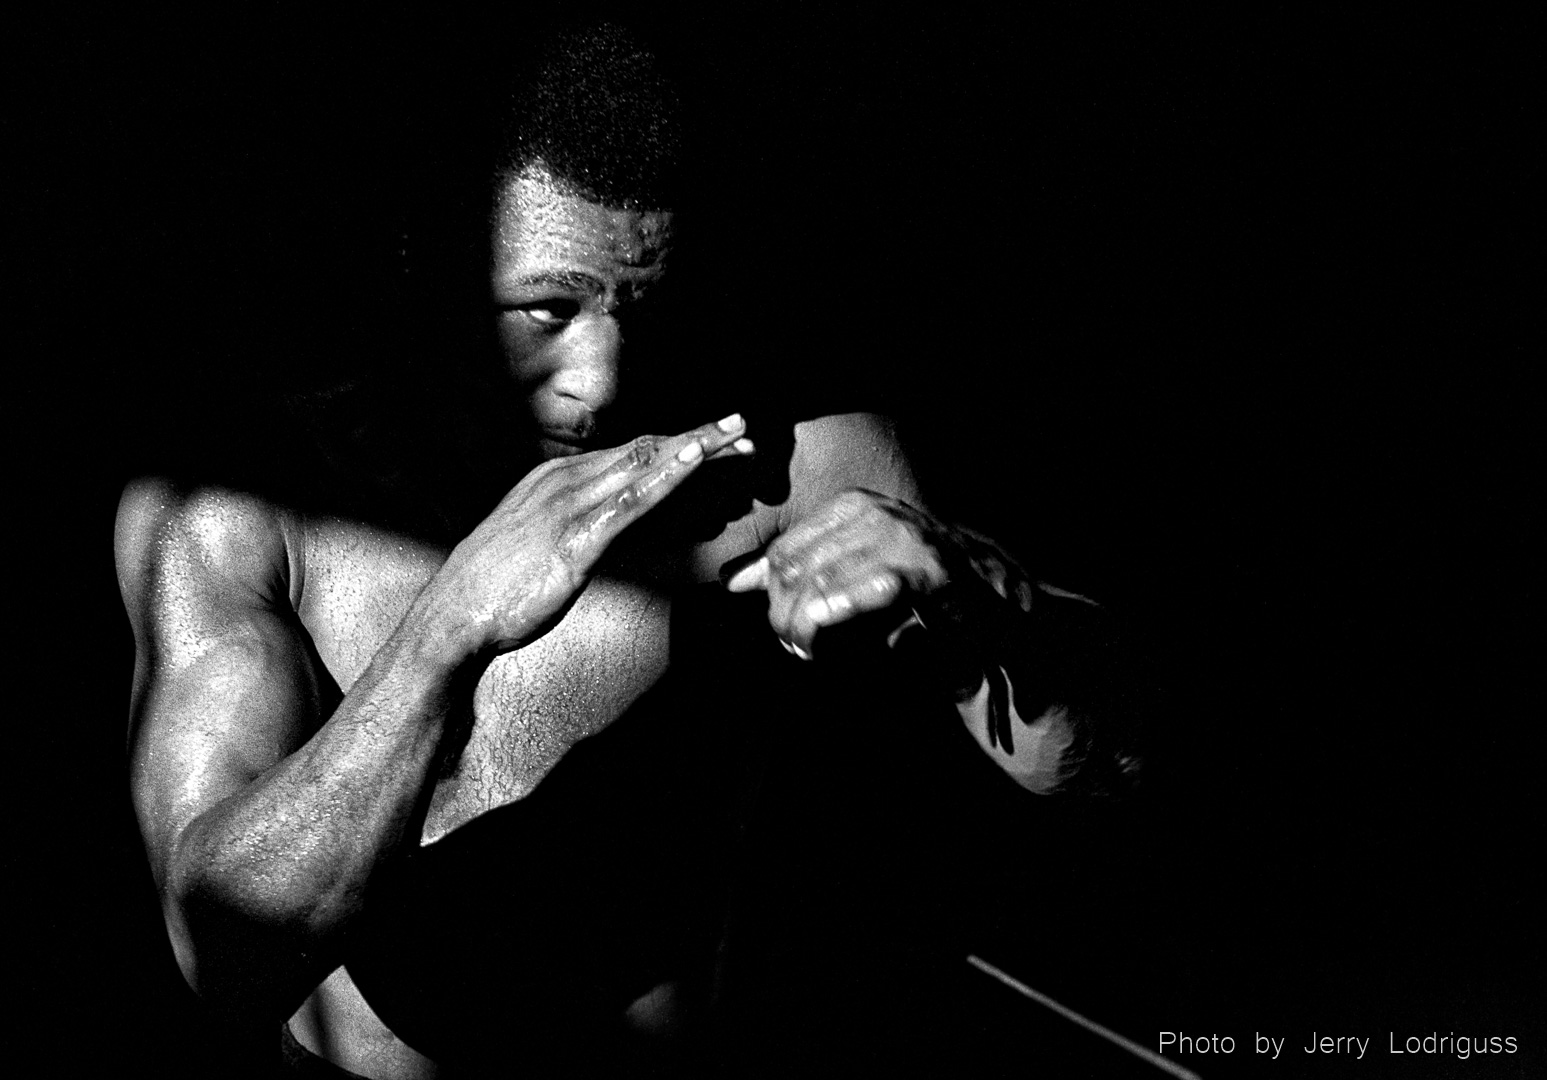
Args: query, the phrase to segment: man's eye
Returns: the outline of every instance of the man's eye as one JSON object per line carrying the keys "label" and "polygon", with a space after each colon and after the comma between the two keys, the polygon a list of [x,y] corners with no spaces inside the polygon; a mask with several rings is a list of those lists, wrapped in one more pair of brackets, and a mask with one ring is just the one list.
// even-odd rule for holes
{"label": "man's eye", "polygon": [[560,327],[572,320],[579,312],[580,305],[577,301],[562,299],[552,299],[528,304],[517,308],[525,317],[543,327]]}

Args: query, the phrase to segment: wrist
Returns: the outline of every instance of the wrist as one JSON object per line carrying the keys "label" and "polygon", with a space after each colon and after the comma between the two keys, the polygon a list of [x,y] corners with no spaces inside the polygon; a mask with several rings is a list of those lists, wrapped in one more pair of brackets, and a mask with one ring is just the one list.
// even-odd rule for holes
{"label": "wrist", "polygon": [[917,612],[890,640],[891,647],[912,672],[919,685],[959,703],[970,700],[978,694],[986,679],[986,659],[974,642],[949,620],[935,610],[925,615]]}
{"label": "wrist", "polygon": [[465,617],[457,617],[422,596],[410,609],[400,625],[397,636],[401,660],[429,677],[447,680],[452,678],[477,656],[488,651],[493,644],[476,621]]}

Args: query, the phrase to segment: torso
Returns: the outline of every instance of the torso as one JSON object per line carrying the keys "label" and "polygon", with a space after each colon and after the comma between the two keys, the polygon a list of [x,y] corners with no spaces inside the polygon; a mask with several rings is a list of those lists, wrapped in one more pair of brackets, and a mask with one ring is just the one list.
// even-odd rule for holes
{"label": "torso", "polygon": [[[433,864],[505,822],[492,812],[521,803],[517,818],[561,821],[557,847],[566,844],[573,806],[602,824],[592,832],[604,872],[618,853],[661,886],[652,894],[631,888],[594,890],[636,937],[695,913],[694,901],[666,880],[689,865],[659,859],[651,821],[634,808],[645,801],[664,806],[657,837],[676,839],[681,824],[706,843],[700,813],[705,745],[716,763],[735,761],[761,769],[765,734],[743,714],[778,708],[778,694],[740,697],[745,686],[782,687],[779,676],[724,649],[763,649],[777,666],[788,659],[759,629],[767,626],[757,593],[725,618],[725,590],[689,586],[715,581],[724,563],[764,545],[844,487],[861,487],[922,505],[890,428],[877,418],[853,414],[787,425],[776,418],[757,429],[758,457],[709,467],[668,505],[630,527],[619,544],[636,552],[595,576],[560,622],[543,637],[489,665],[474,691],[468,740],[435,780],[418,853]],[[258,497],[213,491],[190,498],[169,480],[151,478],[126,492],[116,537],[125,600],[133,617],[182,618],[201,591],[239,590],[239,603],[287,604],[294,610],[326,675],[344,692],[355,684],[417,596],[448,558],[451,545],[438,546],[349,518],[301,515]],[[289,1021],[302,1046],[356,1073],[383,1079],[440,1076],[434,1064],[393,1036],[342,966],[330,974]],[[320,482],[302,498],[312,505],[396,507],[400,490],[356,498],[352,474],[337,491]],[[598,787],[564,782],[599,760],[623,765],[599,814],[587,804]],[[651,786],[656,776],[690,777],[686,797],[662,804]],[[530,934],[568,948],[570,923],[562,914]],[[415,529],[449,529],[453,514],[413,518]],[[577,740],[605,731],[563,761],[552,783],[538,785]],[[692,719],[673,728],[633,724],[635,717]],[[438,928],[456,934],[467,929],[452,905]],[[461,951],[481,962],[482,938],[465,934]],[[643,974],[674,967],[678,952],[661,962],[659,949]],[[397,952],[389,947],[372,954],[393,970]],[[706,687],[714,687],[716,708],[699,708]],[[709,791],[718,806],[735,778]],[[635,1004],[671,1000],[644,989]],[[559,905],[568,899],[553,890],[535,890]],[[609,727],[646,694],[628,721]],[[679,854],[707,850],[672,842]],[[488,922],[504,925],[502,909]]]}
{"label": "torso", "polygon": [[[526,796],[572,743],[607,726],[663,674],[668,666],[670,585],[599,576],[590,582],[558,625],[528,646],[495,659],[480,678],[473,698],[474,724],[468,743],[449,772],[438,780],[421,841],[429,844],[480,814]],[[305,579],[299,613],[330,675],[346,694],[449,552],[374,532],[353,523],[322,521],[305,524]]]}
{"label": "torso", "polygon": [[[473,724],[465,746],[437,780],[420,843],[430,845],[483,814],[526,797],[576,741],[605,729],[666,674],[671,661],[669,623],[675,589],[714,578],[722,562],[755,548],[774,511],[759,504],[749,516],[727,527],[721,535],[686,552],[667,574],[600,574],[592,579],[560,622],[536,642],[494,659],[478,681],[473,699]],[[448,549],[400,537],[349,520],[315,518],[290,522],[291,565],[299,571],[300,588],[292,593],[299,616],[332,680],[347,694],[418,594],[450,554]],[[290,1023],[302,1044],[360,1072],[382,1077],[436,1076],[434,1065],[397,1039],[371,1010],[342,967],[314,992]]]}

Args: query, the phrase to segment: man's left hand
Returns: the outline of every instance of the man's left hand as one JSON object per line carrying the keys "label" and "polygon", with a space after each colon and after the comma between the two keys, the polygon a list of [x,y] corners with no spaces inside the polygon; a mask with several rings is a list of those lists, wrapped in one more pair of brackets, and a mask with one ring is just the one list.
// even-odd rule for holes
{"label": "man's left hand", "polygon": [[944,607],[947,622],[956,623],[965,592],[982,596],[990,588],[1002,599],[1012,599],[1024,610],[1030,605],[1031,585],[1017,566],[986,539],[945,525],[901,501],[858,488],[842,492],[779,536],[759,559],[732,576],[727,585],[733,593],[765,588],[769,595],[769,622],[788,650],[810,660],[818,631],[867,613],[895,609],[899,616],[895,626],[886,626],[891,638],[910,621],[933,625],[933,616]]}

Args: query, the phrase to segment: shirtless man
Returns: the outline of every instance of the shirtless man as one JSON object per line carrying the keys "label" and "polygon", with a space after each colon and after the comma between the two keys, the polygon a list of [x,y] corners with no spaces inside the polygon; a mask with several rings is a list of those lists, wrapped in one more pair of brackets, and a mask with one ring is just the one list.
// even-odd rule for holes
{"label": "shirtless man", "polygon": [[[626,315],[664,274],[674,215],[658,205],[616,195],[604,178],[571,175],[526,142],[527,153],[503,164],[494,216],[491,285],[503,362],[522,402],[536,462],[479,525],[452,547],[436,546],[356,521],[303,513],[246,492],[146,478],[125,491],[116,529],[119,577],[138,646],[132,705],[132,789],[177,962],[195,991],[218,1010],[271,1031],[289,1017],[286,1039],[352,1074],[383,1079],[440,1076],[440,1064],[398,1037],[375,1012],[344,965],[353,928],[370,913],[381,884],[419,848],[430,848],[489,811],[525,799],[578,743],[605,730],[663,677],[674,658],[669,633],[674,595],[726,575],[731,592],[766,591],[768,627],[789,653],[821,664],[825,629],[864,616],[886,641],[929,637],[966,729],[1016,783],[1041,794],[1123,775],[1129,760],[1102,747],[1100,708],[1056,693],[1059,673],[1020,645],[1087,602],[1030,582],[988,541],[933,520],[886,423],[866,415],[827,417],[796,425],[784,501],[759,502],[711,539],[678,545],[634,525],[689,508],[698,475],[756,455],[747,421],[733,414],[674,435],[600,441],[616,397]],[[669,979],[624,1010],[637,1029],[668,1028],[683,1007]],[[635,55],[605,42],[586,61]]]}

